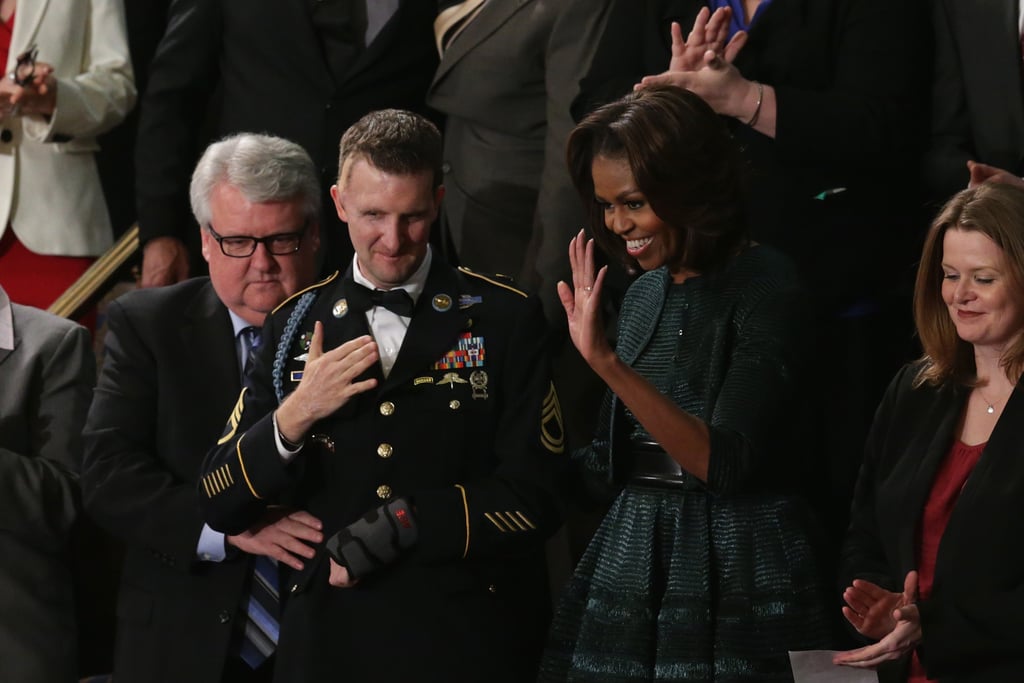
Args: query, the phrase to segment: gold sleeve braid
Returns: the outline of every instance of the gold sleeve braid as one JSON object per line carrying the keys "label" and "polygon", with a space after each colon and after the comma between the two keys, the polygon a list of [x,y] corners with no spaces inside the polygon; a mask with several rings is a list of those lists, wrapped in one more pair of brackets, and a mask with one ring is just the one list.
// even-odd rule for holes
{"label": "gold sleeve braid", "polygon": [[464,551],[462,556],[463,560],[467,557],[470,543],[470,521],[467,498],[465,488],[459,484],[454,485],[460,490],[464,506],[465,518],[465,529],[466,539]]}
{"label": "gold sleeve braid", "polygon": [[252,495],[257,499],[263,499],[255,490],[248,475],[240,449],[241,443],[245,435],[243,434],[236,443],[236,452],[242,475]]}

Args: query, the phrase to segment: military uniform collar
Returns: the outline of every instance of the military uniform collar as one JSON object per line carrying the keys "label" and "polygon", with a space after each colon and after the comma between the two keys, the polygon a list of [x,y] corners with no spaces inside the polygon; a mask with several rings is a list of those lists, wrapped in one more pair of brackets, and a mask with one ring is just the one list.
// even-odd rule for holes
{"label": "military uniform collar", "polygon": [[[423,261],[417,269],[406,282],[393,289],[403,289],[409,294],[414,303],[418,303],[419,298],[423,291],[429,275],[433,258],[429,244]],[[380,289],[363,275],[358,264],[358,256],[354,256],[350,270],[353,281],[369,289]]]}

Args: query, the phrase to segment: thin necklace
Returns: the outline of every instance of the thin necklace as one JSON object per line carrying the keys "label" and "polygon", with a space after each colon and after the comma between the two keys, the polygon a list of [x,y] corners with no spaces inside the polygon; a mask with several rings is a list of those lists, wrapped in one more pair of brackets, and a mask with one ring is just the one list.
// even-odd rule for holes
{"label": "thin necklace", "polygon": [[[975,387],[975,388],[985,404],[986,404],[986,412],[989,414],[994,414],[996,404],[988,400],[988,399],[981,390],[980,387]],[[1002,401],[996,402],[998,403]]]}

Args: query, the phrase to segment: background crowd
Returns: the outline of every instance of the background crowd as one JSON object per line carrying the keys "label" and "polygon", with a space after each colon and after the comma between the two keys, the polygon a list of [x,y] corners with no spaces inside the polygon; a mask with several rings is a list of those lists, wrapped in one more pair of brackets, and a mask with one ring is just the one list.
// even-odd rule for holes
{"label": "background crowd", "polygon": [[[1022,590],[1013,538],[1021,496],[1015,457],[1024,302],[1024,5],[948,0],[284,0],[2,0],[0,52],[8,56],[0,91],[0,401],[0,547],[21,560],[0,562],[0,584],[16,619],[0,618],[0,679],[54,682],[114,671],[116,681],[261,681],[273,677],[280,615],[253,610],[253,587],[321,572],[324,538],[359,523],[369,506],[340,512],[301,484],[272,507],[215,531],[196,497],[228,460],[203,461],[210,447],[258,424],[240,394],[251,365],[283,407],[285,365],[297,390],[304,374],[273,355],[283,334],[305,363],[316,330],[264,323],[282,303],[337,270],[372,290],[411,286],[412,304],[472,310],[461,351],[483,341],[544,415],[538,451],[573,453],[557,473],[495,453],[478,489],[462,487],[466,558],[481,563],[472,578],[437,574],[452,602],[468,582],[542,593],[554,612],[550,635],[542,608],[509,618],[537,632],[521,641],[509,635],[508,680],[584,680],[787,680],[786,650],[868,645],[836,658],[842,665],[878,667],[893,680],[999,680],[1020,665],[1021,635],[1012,618]],[[107,308],[98,376],[84,330],[27,307],[45,308],[136,222],[140,241],[136,291]],[[394,247],[414,265],[391,278],[368,275],[371,233],[359,191],[397,207],[412,237]],[[470,554],[471,508],[495,499],[528,519],[494,517],[482,528],[515,535],[525,580]],[[356,352],[382,363],[381,391],[404,344],[422,343],[409,317],[373,299],[366,319],[377,346]],[[505,389],[504,373],[466,376],[436,426]],[[508,302],[536,340],[491,318],[492,286],[535,294],[540,312]],[[340,321],[358,297],[345,279],[329,286],[313,310]],[[435,261],[496,277],[438,291]],[[297,435],[331,453],[343,440],[318,421]],[[397,479],[377,488],[384,518],[401,521]],[[431,506],[423,502],[417,553],[448,545],[431,536]],[[506,359],[490,336],[514,339],[537,364]],[[510,420],[486,403],[458,431]],[[355,600],[340,607],[377,631],[387,628]],[[568,522],[546,545],[545,581],[532,561],[561,516]],[[346,174],[343,133],[364,134]],[[399,463],[394,440],[376,445],[381,462]],[[390,162],[388,145],[416,148],[411,161]],[[412,120],[364,117],[385,108],[412,112]],[[405,404],[374,398],[374,420]],[[367,406],[357,401],[337,414],[358,421]],[[291,454],[287,419],[276,448]],[[76,319],[92,330],[96,313],[83,309]]]}

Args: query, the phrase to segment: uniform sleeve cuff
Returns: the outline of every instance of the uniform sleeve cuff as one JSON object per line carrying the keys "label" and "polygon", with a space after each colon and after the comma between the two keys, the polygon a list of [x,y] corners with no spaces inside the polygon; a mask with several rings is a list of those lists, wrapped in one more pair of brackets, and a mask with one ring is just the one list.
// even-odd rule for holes
{"label": "uniform sleeve cuff", "polygon": [[279,455],[284,463],[290,463],[294,458],[303,448],[303,443],[295,444],[284,438],[279,428],[275,411],[272,416],[276,446]]}

